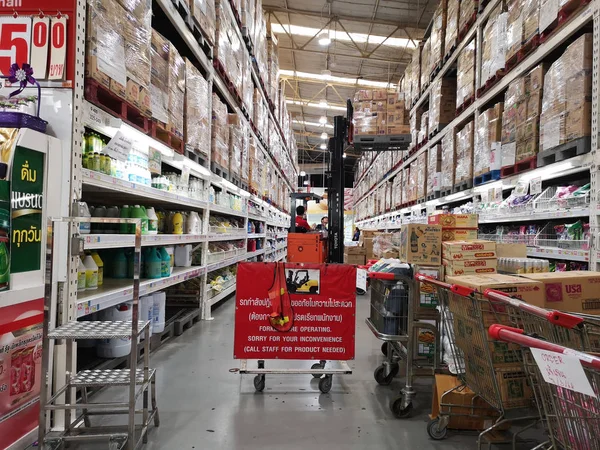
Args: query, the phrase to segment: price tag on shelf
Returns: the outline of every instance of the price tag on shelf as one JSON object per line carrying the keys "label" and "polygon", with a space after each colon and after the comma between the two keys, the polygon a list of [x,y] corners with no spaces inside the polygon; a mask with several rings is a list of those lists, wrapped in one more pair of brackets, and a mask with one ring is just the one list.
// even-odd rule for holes
{"label": "price tag on shelf", "polygon": [[541,176],[538,176],[538,177],[531,179],[529,185],[529,191],[530,195],[533,195],[538,194],[542,192],[542,181]]}
{"label": "price tag on shelf", "polygon": [[96,106],[90,103],[86,103],[84,109],[83,119],[84,123],[90,126],[108,127],[112,127],[119,128],[121,125],[121,120],[112,116]]}
{"label": "price tag on shelf", "polygon": [[525,181],[521,180],[519,180],[516,185],[514,190],[515,194],[519,195],[520,196],[526,195],[530,184]]}
{"label": "price tag on shelf", "polygon": [[111,157],[123,162],[127,161],[130,152],[133,144],[133,140],[127,137],[119,130],[115,135],[109,142],[104,149],[104,152]]}
{"label": "price tag on shelf", "polygon": [[148,168],[150,172],[156,174],[160,175],[161,173],[162,153],[158,150],[151,147],[149,149]]}
{"label": "price tag on shelf", "polygon": [[61,80],[65,78],[65,73],[67,50],[67,16],[61,14],[61,17],[53,17],[51,21],[51,26],[50,31],[51,37],[50,60],[50,64],[48,76],[48,80]]}

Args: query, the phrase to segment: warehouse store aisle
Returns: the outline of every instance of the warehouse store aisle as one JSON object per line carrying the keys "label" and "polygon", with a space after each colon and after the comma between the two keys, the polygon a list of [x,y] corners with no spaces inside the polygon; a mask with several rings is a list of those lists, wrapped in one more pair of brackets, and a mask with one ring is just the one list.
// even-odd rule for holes
{"label": "warehouse store aisle", "polygon": [[389,409],[388,402],[404,384],[398,377],[390,387],[377,386],[372,374],[382,358],[379,341],[374,338],[364,322],[369,308],[368,296],[358,297],[356,361],[349,362],[355,372],[351,375],[335,376],[330,394],[320,394],[317,381],[306,375],[268,376],[264,393],[255,393],[251,375],[242,376],[228,371],[239,366],[239,361],[232,360],[234,300],[230,299],[214,312],[214,321],[199,323],[178,338],[169,342],[151,356],[151,366],[158,369],[157,391],[161,425],[158,429],[151,428],[147,450],[217,449],[221,450],[312,449],[370,449],[467,450],[476,448],[475,435],[453,435],[444,441],[430,441],[426,431],[427,416],[431,407],[430,379],[424,380],[415,401],[416,417],[406,420],[395,419]]}

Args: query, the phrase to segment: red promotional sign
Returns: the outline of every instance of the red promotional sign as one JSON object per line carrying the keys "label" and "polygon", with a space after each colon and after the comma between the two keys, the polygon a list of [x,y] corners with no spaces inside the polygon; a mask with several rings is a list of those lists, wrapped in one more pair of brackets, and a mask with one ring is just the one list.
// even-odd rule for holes
{"label": "red promotional sign", "polygon": [[275,280],[276,263],[239,263],[237,272],[234,350],[234,359],[350,360],[354,358],[355,348],[356,308],[356,268],[348,265],[318,264],[285,264],[286,283],[289,291],[293,310],[293,326],[289,332],[280,332],[274,329],[269,320],[272,309],[269,292]]}
{"label": "red promotional sign", "polygon": [[43,299],[38,299],[0,308],[0,449],[6,448],[37,427],[39,416],[39,396],[41,384],[42,327],[44,319],[43,312]]}

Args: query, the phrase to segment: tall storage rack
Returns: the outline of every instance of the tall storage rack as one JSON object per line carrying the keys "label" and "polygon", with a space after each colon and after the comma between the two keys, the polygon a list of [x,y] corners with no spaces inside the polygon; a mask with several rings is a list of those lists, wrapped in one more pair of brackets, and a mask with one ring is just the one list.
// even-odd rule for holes
{"label": "tall storage rack", "polygon": [[[355,183],[355,209],[357,216],[356,225],[361,228],[394,230],[406,223],[425,222],[428,214],[445,205],[458,205],[462,202],[480,198],[489,189],[504,191],[514,188],[518,182],[536,179],[543,182],[576,174],[582,178],[589,172],[591,188],[589,200],[566,207],[549,201],[548,197],[551,187],[544,190],[527,208],[515,209],[512,214],[501,210],[494,214],[480,214],[479,224],[523,223],[537,220],[589,218],[591,234],[590,248],[565,249],[551,246],[545,247],[543,234],[538,235],[540,246],[527,248],[529,256],[588,262],[590,270],[600,270],[600,238],[598,234],[600,207],[599,176],[600,164],[598,119],[599,115],[599,84],[600,19],[597,0],[589,2],[579,2],[580,6],[533,50],[528,53],[498,81],[474,99],[472,103],[458,111],[454,119],[436,134],[431,133],[424,144],[400,155],[394,167],[385,167],[381,174],[376,174],[377,162],[385,157],[385,152],[378,153],[361,173],[357,175]],[[375,211],[373,206],[379,192],[391,188],[394,178],[425,152],[439,144],[447,132],[454,133],[469,120],[474,120],[476,129],[478,115],[485,109],[501,99],[510,82],[525,74],[541,62],[555,58],[577,34],[581,34],[583,29],[593,33],[592,105],[591,124],[591,146],[586,153],[567,158],[562,161],[465,189],[456,189],[452,192],[428,198],[396,208],[385,208]],[[483,37],[483,28],[494,9],[503,4],[498,0],[491,0],[480,7],[476,20],[453,51],[445,57],[440,67],[431,77],[431,81],[412,104],[411,115],[429,102],[433,83],[448,75],[455,69],[458,56],[464,47],[474,41],[476,46],[475,87],[480,86],[482,67],[481,49]]]}
{"label": "tall storage rack", "polygon": [[[182,155],[160,141],[133,127],[117,116],[89,101],[84,93],[86,34],[86,0],[59,0],[55,2],[35,1],[24,6],[14,3],[0,5],[0,15],[14,18],[18,15],[30,17],[65,17],[67,21],[64,79],[52,81],[41,80],[43,99],[42,116],[49,121],[52,132],[60,139],[65,158],[62,162],[62,174],[52,172],[52,181],[62,186],[60,206],[47,213],[49,217],[66,218],[53,235],[55,270],[47,290],[47,336],[50,342],[42,374],[44,398],[63,403],[75,402],[75,390],[86,386],[113,385],[128,386],[132,391],[141,384],[144,392],[144,420],[149,423],[156,408],[154,393],[148,398],[157,373],[149,367],[147,353],[151,348],[148,338],[143,346],[146,359],[142,369],[105,369],[79,375],[70,371],[76,367],[74,339],[95,337],[108,338],[134,337],[148,328],[142,321],[135,328],[132,321],[93,334],[81,331],[78,320],[90,314],[133,299],[135,304],[141,296],[191,280],[198,280],[199,290],[190,304],[203,319],[211,319],[211,307],[236,291],[234,282],[215,295],[208,295],[207,275],[219,269],[247,260],[279,261],[285,259],[290,216],[266,192],[250,192],[210,171],[210,153],[203,162],[186,149]],[[136,142],[161,151],[162,163],[181,171],[185,170],[202,182],[203,190],[195,197],[157,189],[83,168],[84,127],[112,138],[119,130]],[[95,291],[77,292],[79,252],[85,250],[151,246],[192,244],[202,249],[201,265],[176,268],[169,277],[150,280],[141,279],[137,288],[128,280],[111,280]],[[76,202],[85,199],[111,201],[122,204],[146,204],[199,212],[203,225],[199,234],[166,234],[137,236],[130,234],[79,234],[80,226],[67,217],[72,210],[71,218],[80,215],[72,209]],[[229,113],[251,123],[240,98],[233,93],[227,81],[213,65],[211,48],[190,29],[186,11],[179,2],[168,0],[152,0],[152,6],[167,17],[169,23],[162,23],[184,48],[178,49],[203,71],[208,84],[208,106],[214,92],[226,105]],[[258,149],[281,183],[283,192],[291,192],[295,187],[297,165],[261,79],[256,65],[251,66],[251,78],[261,102],[267,106],[268,118],[276,124],[273,129],[283,146],[282,158],[288,158],[286,174],[267,143],[267,137],[248,127]],[[46,425],[40,437],[47,431],[60,432],[70,427],[73,415],[51,405],[41,409],[40,421]],[[245,58],[252,61],[252,43],[245,39],[231,3],[224,1],[224,12],[236,25],[233,29],[244,46]],[[213,214],[236,218],[241,225],[238,229],[214,230],[208,225]],[[234,208],[208,201],[210,187],[241,199]],[[209,242],[236,241],[241,244],[235,253],[209,254]],[[134,449],[136,443],[130,426],[126,439],[119,438],[116,448]],[[29,433],[9,444],[9,448],[22,448],[36,439]],[[4,307],[17,299],[17,292],[0,293],[0,306]],[[248,221],[262,224],[262,232],[248,233]],[[135,402],[127,401],[125,407],[129,412],[129,425],[135,411]],[[261,241],[260,249],[247,251],[249,239]],[[88,322],[85,327],[89,332],[103,326],[101,322]],[[19,294],[42,296],[39,287]],[[84,424],[91,419],[85,410]],[[46,448],[42,438],[39,446]],[[210,134],[202,138],[210,141]]]}

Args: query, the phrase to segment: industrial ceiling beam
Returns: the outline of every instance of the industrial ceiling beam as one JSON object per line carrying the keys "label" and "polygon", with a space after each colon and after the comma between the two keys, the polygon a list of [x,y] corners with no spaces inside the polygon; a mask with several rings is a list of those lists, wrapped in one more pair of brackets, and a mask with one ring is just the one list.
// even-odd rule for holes
{"label": "industrial ceiling beam", "polygon": [[[398,60],[381,58],[373,56],[372,54],[363,56],[344,53],[340,53],[336,51],[336,52],[332,54],[335,58],[345,58],[372,62],[377,63],[381,63],[386,65],[393,64],[401,64],[405,63],[405,67],[411,58],[402,58],[402,60]],[[279,50],[288,50],[297,53],[304,53],[320,55],[327,56],[328,53],[323,51],[311,50],[281,46],[279,46]]]}

